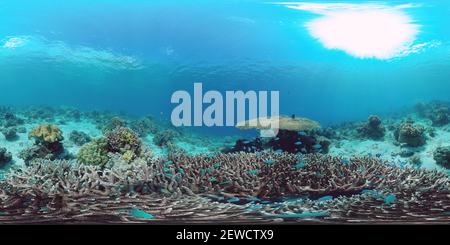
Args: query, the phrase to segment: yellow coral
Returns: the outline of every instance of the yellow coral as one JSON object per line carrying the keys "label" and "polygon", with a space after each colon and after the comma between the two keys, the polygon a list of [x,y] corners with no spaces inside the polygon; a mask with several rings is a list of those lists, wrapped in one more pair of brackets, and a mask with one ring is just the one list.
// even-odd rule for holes
{"label": "yellow coral", "polygon": [[122,157],[125,161],[130,162],[131,162],[131,159],[132,161],[135,156],[136,156],[134,152],[129,150],[130,151],[125,152]]}
{"label": "yellow coral", "polygon": [[62,136],[62,132],[58,126],[53,126],[50,124],[42,124],[44,125],[39,125],[34,128],[33,130],[28,133],[28,139],[33,138],[37,141],[43,141],[51,143],[55,142],[56,140],[61,141],[65,138]]}
{"label": "yellow coral", "polygon": [[127,144],[132,144],[134,140],[134,138],[133,138],[131,133],[129,132],[124,132],[122,133],[122,137],[121,141],[124,142],[129,143]]}

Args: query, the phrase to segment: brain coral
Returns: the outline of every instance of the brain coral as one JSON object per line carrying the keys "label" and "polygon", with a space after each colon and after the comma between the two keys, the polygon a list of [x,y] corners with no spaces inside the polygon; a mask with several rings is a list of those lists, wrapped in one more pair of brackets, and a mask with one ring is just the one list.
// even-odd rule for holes
{"label": "brain coral", "polygon": [[43,124],[37,126],[31,131],[28,134],[28,138],[30,139],[32,138],[36,140],[36,142],[45,142],[52,143],[56,141],[60,141],[64,140],[64,137],[62,136],[62,132],[58,126],[53,126],[50,124]]}

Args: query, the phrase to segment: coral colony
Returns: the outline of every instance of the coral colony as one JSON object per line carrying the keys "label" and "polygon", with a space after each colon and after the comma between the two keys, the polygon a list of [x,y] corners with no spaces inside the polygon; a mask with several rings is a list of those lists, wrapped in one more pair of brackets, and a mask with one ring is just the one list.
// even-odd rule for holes
{"label": "coral colony", "polygon": [[[141,221],[146,222],[258,222],[263,223],[300,222],[427,221],[450,221],[450,183],[445,167],[450,165],[450,147],[436,143],[436,135],[449,135],[448,102],[432,101],[427,104],[419,101],[413,108],[382,116],[370,115],[367,120],[330,125],[325,128],[315,121],[295,116],[277,116],[279,131],[276,137],[269,137],[237,135],[223,138],[201,137],[186,127],[174,127],[169,120],[149,115],[141,118],[99,110],[87,112],[70,107],[53,107],[47,106],[23,108],[0,107],[2,130],[0,161],[3,171],[0,180],[0,222],[84,221],[111,222]],[[267,129],[265,120],[274,120],[270,117],[263,117],[237,124],[239,130],[260,130]],[[420,167],[422,163],[431,161],[441,169]],[[370,143],[367,147],[353,148],[351,142]],[[428,145],[434,147],[429,156],[424,153]],[[423,120],[429,120],[433,124],[424,127]]]}

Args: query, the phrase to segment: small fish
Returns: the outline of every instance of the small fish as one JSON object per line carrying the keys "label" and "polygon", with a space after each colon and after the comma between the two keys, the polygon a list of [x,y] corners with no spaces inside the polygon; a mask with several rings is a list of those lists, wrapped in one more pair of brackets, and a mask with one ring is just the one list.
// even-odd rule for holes
{"label": "small fish", "polygon": [[394,194],[390,194],[392,195],[388,195],[385,199],[385,203],[386,205],[390,205],[392,203],[396,200],[396,198]]}
{"label": "small fish", "polygon": [[266,203],[270,203],[270,201],[266,201],[268,200],[264,201],[261,201],[261,203],[266,204]]}
{"label": "small fish", "polygon": [[32,182],[36,182],[38,180],[36,179],[32,179],[28,181]]}
{"label": "small fish", "polygon": [[386,177],[381,175],[377,175],[377,177],[382,178],[386,178]]}
{"label": "small fish", "polygon": [[370,153],[367,154],[370,156],[372,156],[372,154]]}
{"label": "small fish", "polygon": [[306,153],[307,152],[306,148],[301,148],[301,152],[302,151]]}
{"label": "small fish", "polygon": [[363,171],[365,170],[365,167],[361,167],[360,170]]}
{"label": "small fish", "polygon": [[159,147],[163,147],[163,144],[162,143],[157,146]]}
{"label": "small fish", "polygon": [[327,200],[330,200],[334,197],[330,196],[325,196],[323,197],[318,199],[315,201],[319,202]]}
{"label": "small fish", "polygon": [[274,152],[282,152],[284,150],[281,149],[279,149]]}
{"label": "small fish", "polygon": [[239,198],[234,198],[227,200],[227,202],[234,202],[239,201]]}
{"label": "small fish", "polygon": [[267,160],[269,161],[264,161],[264,163],[268,164],[272,164],[275,162],[271,160]]}
{"label": "small fish", "polygon": [[252,197],[246,199],[249,201],[260,201],[260,199]]}
{"label": "small fish", "polygon": [[307,165],[306,163],[300,163],[294,166],[296,168],[301,168]]}
{"label": "small fish", "polygon": [[302,143],[299,141],[294,144],[296,145],[300,145]]}
{"label": "small fish", "polygon": [[250,143],[250,141],[244,141],[241,143],[246,144]]}
{"label": "small fish", "polygon": [[279,137],[278,137],[273,140],[279,140]]}
{"label": "small fish", "polygon": [[251,171],[247,172],[250,174],[256,173],[260,170],[253,170]]}
{"label": "small fish", "polygon": [[164,168],[164,171],[168,172],[172,169],[169,168]]}
{"label": "small fish", "polygon": [[193,153],[189,153],[189,154],[186,155],[189,156],[193,155]]}
{"label": "small fish", "polygon": [[213,172],[215,171],[209,168],[206,168],[207,171]]}
{"label": "small fish", "polygon": [[180,167],[179,171],[183,174],[184,174],[183,168],[182,170]]}
{"label": "small fish", "polygon": [[350,161],[346,159],[342,159],[341,162],[346,163],[352,163]]}
{"label": "small fish", "polygon": [[201,172],[201,177],[203,177],[204,173],[204,172],[203,168]]}
{"label": "small fish", "polygon": [[368,193],[374,194],[375,192],[372,190],[371,190],[366,189],[362,191],[361,194]]}
{"label": "small fish", "polygon": [[250,210],[255,209],[262,207],[262,205],[257,205],[259,206],[255,206],[248,209]]}
{"label": "small fish", "polygon": [[165,175],[169,177],[172,177],[172,174],[166,173]]}
{"label": "small fish", "polygon": [[256,147],[255,146],[251,146],[252,149],[256,149]]}
{"label": "small fish", "polygon": [[321,147],[321,145],[319,144],[315,144],[317,145],[312,146],[317,149]]}
{"label": "small fish", "polygon": [[319,151],[319,153],[322,152],[322,149],[319,149],[318,153]]}
{"label": "small fish", "polygon": [[209,181],[211,182],[215,180],[217,178],[213,177],[215,178],[211,178]]}
{"label": "small fish", "polygon": [[152,218],[156,217],[144,211],[139,210],[135,208],[133,208],[133,209],[130,213],[131,216],[138,218],[145,218],[147,219]]}
{"label": "small fish", "polygon": [[166,165],[171,164],[173,161],[169,161],[164,164]]}
{"label": "small fish", "polygon": [[248,149],[249,153],[251,150],[250,146]]}
{"label": "small fish", "polygon": [[215,155],[209,155],[206,157],[211,158],[217,156]]}
{"label": "small fish", "polygon": [[303,131],[299,132],[300,135],[305,135],[307,134]]}
{"label": "small fish", "polygon": [[220,183],[218,184],[225,184],[229,183],[229,181],[225,181]]}
{"label": "small fish", "polygon": [[214,164],[213,166],[217,167],[222,165],[220,164]]}

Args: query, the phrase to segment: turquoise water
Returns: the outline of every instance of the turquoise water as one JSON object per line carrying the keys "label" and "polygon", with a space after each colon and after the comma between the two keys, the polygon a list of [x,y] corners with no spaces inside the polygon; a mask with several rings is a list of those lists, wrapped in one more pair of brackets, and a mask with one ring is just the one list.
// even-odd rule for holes
{"label": "turquoise water", "polygon": [[[133,114],[141,115],[152,114],[169,116],[175,105],[170,103],[170,97],[177,90],[193,91],[193,83],[203,83],[203,91],[215,90],[220,91],[280,91],[280,114],[296,115],[313,119],[323,124],[364,118],[369,114],[384,113],[412,104],[418,99],[425,101],[448,98],[449,89],[446,85],[449,73],[448,60],[449,51],[448,6],[443,2],[411,2],[418,6],[402,9],[418,27],[419,31],[404,53],[390,59],[358,58],[339,50],[329,50],[309,34],[305,23],[321,16],[310,11],[288,8],[283,4],[274,4],[257,1],[135,1],[131,3],[120,1],[34,1],[17,3],[9,0],[0,9],[3,26],[0,31],[1,41],[1,69],[3,89],[1,95],[3,103],[33,105],[47,104],[72,106],[87,110],[106,108],[115,111],[121,109]],[[382,6],[393,7],[409,2],[386,2]],[[223,133],[223,127],[209,130]],[[235,129],[226,128],[228,134]],[[366,4],[352,1],[346,3]]]}

